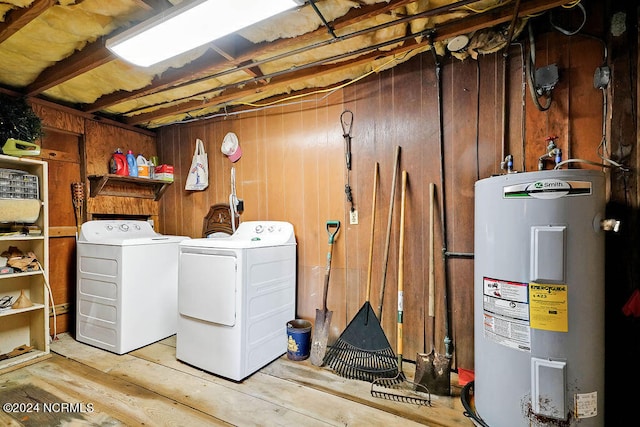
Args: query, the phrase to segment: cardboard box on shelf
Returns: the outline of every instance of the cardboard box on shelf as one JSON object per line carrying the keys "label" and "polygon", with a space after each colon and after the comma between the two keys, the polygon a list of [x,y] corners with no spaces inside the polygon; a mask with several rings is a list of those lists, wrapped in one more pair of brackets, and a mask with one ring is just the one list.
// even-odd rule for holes
{"label": "cardboard box on shelf", "polygon": [[168,165],[164,164],[155,167],[154,179],[169,181],[174,181],[174,169],[173,165]]}

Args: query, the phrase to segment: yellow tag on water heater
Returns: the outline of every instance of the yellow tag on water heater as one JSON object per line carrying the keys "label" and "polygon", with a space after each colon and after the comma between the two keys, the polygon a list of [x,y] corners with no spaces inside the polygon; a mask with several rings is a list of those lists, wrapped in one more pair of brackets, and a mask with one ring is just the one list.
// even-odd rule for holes
{"label": "yellow tag on water heater", "polygon": [[559,332],[568,332],[568,289],[567,285],[561,284],[551,284],[529,283],[529,289],[530,311],[530,328]]}

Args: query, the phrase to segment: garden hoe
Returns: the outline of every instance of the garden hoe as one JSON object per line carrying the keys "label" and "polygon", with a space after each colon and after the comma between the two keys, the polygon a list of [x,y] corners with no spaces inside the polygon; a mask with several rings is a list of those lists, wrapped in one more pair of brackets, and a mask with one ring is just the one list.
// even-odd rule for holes
{"label": "garden hoe", "polygon": [[340,221],[336,220],[327,222],[326,226],[329,236],[328,240],[329,248],[327,255],[323,296],[323,305],[322,309],[316,309],[315,323],[311,346],[310,358],[313,365],[318,366],[322,366],[325,355],[331,320],[332,312],[327,309],[327,297],[330,278],[330,274],[332,255],[333,244],[336,236],[340,228]]}

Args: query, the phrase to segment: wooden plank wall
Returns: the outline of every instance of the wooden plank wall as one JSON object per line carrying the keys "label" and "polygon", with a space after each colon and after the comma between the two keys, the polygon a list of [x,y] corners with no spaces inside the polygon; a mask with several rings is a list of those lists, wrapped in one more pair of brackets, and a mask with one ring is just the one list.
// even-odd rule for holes
{"label": "wooden plank wall", "polygon": [[[92,214],[138,215],[150,217],[157,222],[158,202],[144,198],[106,196],[90,197],[87,175],[102,175],[108,172],[109,159],[116,148],[129,149],[149,156],[156,153],[156,139],[152,132],[123,127],[107,120],[95,120],[90,116],[41,100],[32,100],[32,107],[42,120],[45,131],[42,141],[40,158],[49,163],[49,187],[50,281],[57,317],[50,316],[50,332],[75,331],[76,267],[76,222],[70,183],[85,182],[85,193],[82,220],[92,219]],[[122,189],[134,195],[137,189],[126,187]]]}
{"label": "wooden plank wall", "polygon": [[49,281],[56,312],[55,323],[52,313],[50,317],[50,333],[74,330],[74,318],[73,314],[75,297],[75,246],[76,224],[70,188],[70,183],[80,181],[82,165],[81,151],[83,146],[81,142],[84,131],[84,119],[68,110],[52,107],[46,103],[33,102],[32,107],[41,119],[45,130],[45,135],[41,142],[41,159],[48,162],[49,178],[49,262]]}
{"label": "wooden plank wall", "polygon": [[[433,55],[428,51],[390,70],[366,78],[330,94],[320,94],[289,105],[226,116],[163,128],[158,133],[158,151],[162,162],[175,164],[176,181],[160,202],[160,216],[164,233],[200,237],[203,218],[211,204],[229,202],[231,167],[235,167],[237,196],[244,200],[245,210],[240,220],[284,220],[294,224],[298,247],[298,316],[313,321],[320,305],[327,246],[326,220],[339,219],[343,224],[334,249],[328,305],[333,312],[330,341],[338,336],[365,301],[374,163],[380,163],[380,185],[375,221],[375,242],[371,302],[375,309],[379,305],[382,280],[384,245],[390,201],[394,149],[401,146],[400,168],[408,172],[404,281],[405,291],[404,306],[405,356],[412,360],[417,352],[430,351],[432,328],[428,318],[425,323],[429,254],[429,182],[435,183],[437,197],[434,257],[436,266],[436,349],[443,353],[444,319],[443,241],[439,216],[441,196],[437,82]],[[602,43],[589,37],[568,37],[555,32],[537,34],[537,68],[556,62],[562,73],[549,110],[543,113],[534,107],[525,84],[525,48],[514,44],[506,57],[500,53],[481,56],[476,60],[441,59],[445,200],[447,251],[455,253],[447,257],[450,324],[455,352],[455,366],[473,368],[473,260],[466,255],[473,254],[474,181],[502,172],[499,165],[505,153],[515,155],[515,170],[536,170],[538,157],[544,153],[547,136],[556,135],[564,154],[598,162],[597,149],[601,136],[602,92],[593,87],[593,72],[603,61]],[[400,190],[398,177],[382,319],[383,329],[395,349]],[[185,192],[184,182],[197,138],[204,140],[209,155],[210,187],[202,192]],[[356,225],[349,224],[349,204],[345,198],[346,169],[341,113],[348,109],[354,113],[352,136],[353,168],[349,177],[360,222]],[[244,155],[233,165],[219,150],[226,132],[236,132]],[[503,87],[506,92],[506,105],[502,101]]]}
{"label": "wooden plank wall", "polygon": [[[401,166],[409,175],[405,246],[405,356],[411,359],[415,353],[430,349],[432,326],[423,320],[427,301],[429,218],[428,182],[434,182],[441,197],[435,60],[429,51],[393,69],[369,77],[331,94],[324,93],[287,105],[168,127],[158,130],[157,149],[161,162],[176,165],[175,180],[159,203],[137,198],[102,196],[90,201],[90,212],[158,215],[159,232],[200,237],[203,218],[212,203],[229,202],[231,166],[235,166],[238,196],[246,202],[242,220],[285,220],[294,224],[298,246],[298,316],[312,320],[320,304],[327,246],[326,220],[339,218],[343,226],[336,242],[329,294],[329,308],[334,312],[331,334],[335,340],[365,300],[374,162],[380,162],[380,188],[377,195],[374,260],[371,302],[378,309],[394,150],[401,145]],[[547,136],[558,135],[558,144],[566,156],[598,161],[603,111],[603,92],[592,87],[594,69],[603,63],[602,42],[588,36],[564,36],[553,30],[536,33],[536,67],[557,63],[561,78],[553,94],[551,109],[542,113],[533,106],[524,75],[526,49],[514,44],[505,59],[501,52],[463,61],[441,58],[446,202],[447,251],[465,254],[473,252],[473,188],[475,181],[500,172],[500,163],[505,153],[514,155],[516,170],[535,170]],[[88,175],[106,173],[109,156],[115,147],[154,154],[154,133],[129,129],[35,99],[34,109],[53,136],[43,141],[43,158],[60,162],[50,176],[64,197],[50,201],[51,211],[51,282],[56,302],[73,304],[75,287],[73,237],[63,232],[74,225],[67,184]],[[628,165],[637,165],[637,30],[611,37],[593,17],[585,28],[592,34],[606,34],[613,83],[608,87],[607,136],[608,152],[622,157]],[[610,170],[610,212],[623,218],[631,231],[607,241],[607,281],[621,286],[607,286],[608,330],[637,335],[637,327],[620,316],[620,308],[637,285],[637,271],[619,265],[637,265],[637,175]],[[456,366],[473,369],[473,261],[467,257],[447,257],[449,297]],[[382,325],[394,349],[400,190],[396,192]],[[185,192],[184,182],[197,137],[206,141],[211,173],[210,187],[204,192]],[[350,226],[345,190],[344,138],[339,115],[348,108],[355,114],[352,132],[353,169],[349,178],[360,223]],[[437,349],[443,351],[443,282],[441,222],[437,219],[435,230]],[[234,165],[219,150],[223,138],[231,130],[238,135],[245,155]],[[57,332],[74,329],[73,321],[63,318]],[[634,360],[640,352],[635,347],[623,354],[623,360]],[[68,142],[85,146],[78,159],[74,149]],[[637,23],[637,6],[626,5],[633,19]],[[503,119],[503,86],[507,101]],[[610,16],[590,11],[590,17]]]}
{"label": "wooden plank wall", "polygon": [[[147,158],[156,154],[156,140],[152,134],[145,134],[129,129],[125,129],[116,125],[102,123],[98,121],[86,121],[86,140],[85,144],[86,158],[86,176],[97,175],[103,175],[109,173],[109,162],[116,149],[120,148],[125,155],[129,149],[136,155],[141,154]],[[139,198],[135,199],[101,195],[96,197],[87,197],[87,212],[89,220],[93,214],[116,214],[150,216],[154,221],[158,221],[158,204],[152,199]],[[123,189],[124,193],[128,191],[133,193],[138,190],[132,187]],[[89,188],[87,183],[87,194]]]}

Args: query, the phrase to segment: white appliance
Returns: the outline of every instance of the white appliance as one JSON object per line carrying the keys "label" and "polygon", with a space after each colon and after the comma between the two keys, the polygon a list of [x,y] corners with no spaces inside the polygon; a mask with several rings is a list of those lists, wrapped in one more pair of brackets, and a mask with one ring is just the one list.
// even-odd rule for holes
{"label": "white appliance", "polygon": [[492,427],[562,426],[600,427],[604,425],[605,279],[604,275],[605,235],[601,227],[605,212],[605,175],[601,171],[574,169],[507,174],[477,181],[475,188],[475,276],[474,307],[475,329],[475,408],[484,422]]}
{"label": "white appliance", "polygon": [[217,375],[236,381],[240,381],[280,356],[287,351],[286,323],[295,317],[296,287],[296,244],[293,226],[287,222],[271,221],[248,221],[240,224],[233,235],[226,237],[192,239],[179,244],[178,327],[176,349],[177,359]]}
{"label": "white appliance", "polygon": [[147,221],[109,220],[87,221],[82,226],[77,245],[76,340],[118,354],[123,354],[175,334],[177,327],[178,243],[188,237],[163,235],[156,233]]}

